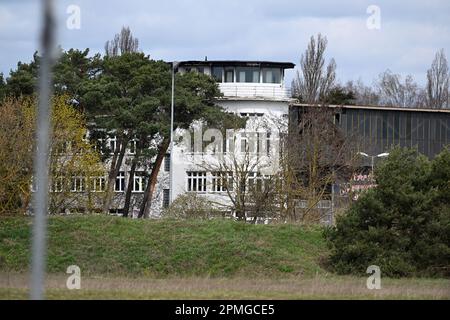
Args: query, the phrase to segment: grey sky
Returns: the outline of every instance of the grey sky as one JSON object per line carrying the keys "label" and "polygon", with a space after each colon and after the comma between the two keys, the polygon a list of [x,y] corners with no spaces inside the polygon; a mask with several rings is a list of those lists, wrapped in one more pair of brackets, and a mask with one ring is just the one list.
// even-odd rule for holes
{"label": "grey sky", "polygon": [[[327,56],[336,58],[338,78],[343,82],[360,78],[369,85],[386,68],[403,75],[410,74],[421,84],[425,83],[426,73],[437,50],[443,48],[450,58],[450,0],[406,1],[346,0],[336,1],[315,0],[311,1],[287,0],[231,0],[225,1],[203,0],[190,1],[172,0],[161,1],[143,0],[112,0],[108,1],[78,0],[56,0],[59,30],[58,41],[64,49],[89,47],[92,52],[103,52],[104,43],[120,30],[122,25],[128,25],[139,40],[141,50],[157,59],[172,60],[199,59],[240,59],[290,61],[298,64],[301,53],[305,50],[309,37],[320,32],[328,38]],[[10,68],[15,68],[17,61],[30,61],[34,50],[38,48],[40,0],[0,0],[0,71],[8,75]],[[66,29],[67,8],[71,3],[81,8],[81,30]],[[369,30],[366,26],[366,21],[369,16],[365,9],[372,4],[381,7],[381,30]]]}

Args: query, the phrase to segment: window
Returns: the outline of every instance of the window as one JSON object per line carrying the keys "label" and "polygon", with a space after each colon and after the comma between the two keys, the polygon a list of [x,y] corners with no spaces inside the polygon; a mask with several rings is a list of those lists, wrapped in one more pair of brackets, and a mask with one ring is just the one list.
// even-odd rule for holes
{"label": "window", "polygon": [[237,82],[257,83],[261,82],[259,80],[260,76],[260,72],[259,68],[249,67],[238,67],[237,69],[236,67],[236,72]]}
{"label": "window", "polygon": [[[265,135],[265,142],[263,138],[262,141],[263,145],[265,148],[265,150],[264,149],[259,152],[264,152],[264,150],[268,156],[270,154],[271,144],[271,134],[270,132],[266,132]],[[260,133],[263,135],[264,135],[264,133]]]}
{"label": "window", "polygon": [[170,189],[163,189],[163,208],[165,208],[169,207],[169,201],[170,193]]}
{"label": "window", "polygon": [[105,139],[99,138],[100,139],[96,139],[94,146],[94,150],[98,152],[103,155],[104,153],[105,145],[104,147]]}
{"label": "window", "polygon": [[244,153],[248,152],[249,150],[248,142],[248,138],[244,132],[243,134],[242,132],[240,141],[241,147],[241,152]]}
{"label": "window", "polygon": [[254,118],[263,117],[264,115],[264,113],[240,113],[240,116],[245,117]]}
{"label": "window", "polygon": [[92,191],[97,192],[104,192],[106,189],[106,181],[105,177],[96,177],[92,178]]}
{"label": "window", "polygon": [[134,153],[135,155],[136,151],[137,141],[134,139],[130,141],[129,150],[128,148],[128,153],[133,155]]}
{"label": "window", "polygon": [[187,174],[187,191],[190,192],[206,192],[206,172],[192,171],[188,171]]}
{"label": "window", "polygon": [[263,189],[267,191],[270,185],[270,176],[268,175],[262,175],[258,172],[250,172],[248,175],[248,187],[250,191],[254,191],[261,192]]}
{"label": "window", "polygon": [[85,191],[85,178],[83,177],[72,177],[71,184],[71,191],[74,192],[81,192]]}
{"label": "window", "polygon": [[58,192],[63,192],[64,186],[64,178],[62,177],[56,177],[53,179],[52,190],[54,192],[60,193]]}
{"label": "window", "polygon": [[233,189],[233,181],[232,172],[212,172],[212,191],[215,192],[224,192],[228,190],[232,191]]}
{"label": "window", "polygon": [[115,135],[114,137],[110,137],[108,140],[109,146],[108,146],[110,150],[111,153],[115,153],[114,152],[117,146],[117,140]]}
{"label": "window", "polygon": [[214,78],[216,82],[223,82],[223,68],[221,67],[214,67],[212,68],[212,72],[213,78]]}
{"label": "window", "polygon": [[224,82],[234,82],[234,69],[232,68],[226,68],[225,71],[225,77]]}
{"label": "window", "polygon": [[125,173],[123,172],[119,172],[118,176],[117,176],[115,184],[115,189],[114,187],[115,192],[122,192],[124,191],[125,179]]}
{"label": "window", "polygon": [[340,125],[340,114],[338,113],[336,113],[334,117],[334,124],[339,125]]}
{"label": "window", "polygon": [[145,180],[144,172],[135,172],[133,179],[133,192],[144,192],[145,186]]}
{"label": "window", "polygon": [[267,146],[262,144],[268,143],[267,142],[265,137],[264,139],[265,133],[261,132],[250,132],[246,131],[248,132],[242,133],[240,135],[240,152],[243,153],[255,153],[262,152],[262,149],[266,147]]}
{"label": "window", "polygon": [[267,68],[263,69],[263,83],[281,83],[281,69],[277,68]]}
{"label": "window", "polygon": [[164,170],[165,172],[169,172],[170,170],[170,154],[166,154],[164,160]]}

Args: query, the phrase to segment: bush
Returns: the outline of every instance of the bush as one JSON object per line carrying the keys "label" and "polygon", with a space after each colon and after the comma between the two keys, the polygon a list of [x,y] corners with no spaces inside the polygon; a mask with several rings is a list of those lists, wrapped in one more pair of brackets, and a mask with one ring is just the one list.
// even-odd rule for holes
{"label": "bush", "polygon": [[331,250],[330,263],[338,273],[364,273],[369,265],[378,265],[384,275],[395,277],[406,276],[450,276],[450,149],[445,149],[432,162],[414,150],[396,148],[391,151],[389,158],[379,165],[375,172],[377,187],[366,192],[352,205],[346,214],[338,219],[336,226],[325,230],[325,236]]}
{"label": "bush", "polygon": [[205,198],[198,195],[194,193],[184,193],[176,198],[173,202],[168,208],[163,211],[163,216],[168,218],[187,219],[208,219],[218,215],[219,213],[214,207],[212,202]]}

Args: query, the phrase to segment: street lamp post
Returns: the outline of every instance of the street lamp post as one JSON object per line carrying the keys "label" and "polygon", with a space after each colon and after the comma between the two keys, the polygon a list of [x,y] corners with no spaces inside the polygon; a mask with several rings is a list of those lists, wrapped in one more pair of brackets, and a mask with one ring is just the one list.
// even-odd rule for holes
{"label": "street lamp post", "polygon": [[169,203],[170,205],[173,201],[173,150],[174,118],[174,104],[175,82],[175,70],[179,63],[175,61],[173,62],[172,63],[172,78],[171,99],[171,113],[170,134],[170,154],[169,187]]}
{"label": "street lamp post", "polygon": [[376,155],[369,156],[367,153],[362,152],[358,152],[358,154],[366,157],[371,158],[371,172],[373,177],[374,171],[374,160],[377,156],[377,158],[385,157],[389,156],[389,153],[383,153]]}

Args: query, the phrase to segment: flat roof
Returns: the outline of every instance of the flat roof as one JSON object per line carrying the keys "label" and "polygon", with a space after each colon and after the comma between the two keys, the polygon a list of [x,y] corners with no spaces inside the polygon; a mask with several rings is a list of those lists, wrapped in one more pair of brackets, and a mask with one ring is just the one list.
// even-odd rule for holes
{"label": "flat roof", "polygon": [[425,112],[446,113],[450,113],[450,109],[442,109],[420,108],[397,107],[393,106],[385,106],[363,105],[327,105],[313,104],[295,103],[291,103],[290,106],[318,107],[342,108],[347,109],[358,109],[377,110],[390,111]]}
{"label": "flat roof", "polygon": [[215,66],[213,65],[222,66],[232,66],[255,67],[277,67],[285,69],[291,69],[295,67],[295,64],[290,62],[263,61],[258,61],[236,60],[203,60],[205,61],[197,60],[189,60],[185,61],[179,61],[179,66]]}

